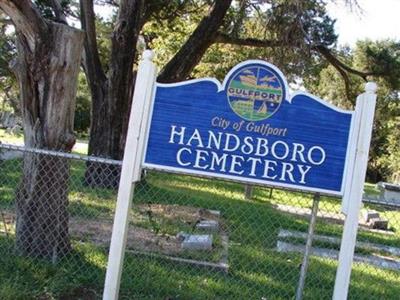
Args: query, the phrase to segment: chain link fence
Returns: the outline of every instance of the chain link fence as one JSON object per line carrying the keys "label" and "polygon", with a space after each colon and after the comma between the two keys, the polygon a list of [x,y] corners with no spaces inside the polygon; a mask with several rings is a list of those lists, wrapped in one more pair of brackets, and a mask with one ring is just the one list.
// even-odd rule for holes
{"label": "chain link fence", "polygon": [[[257,186],[251,187],[219,180],[163,173],[146,170],[141,183],[136,185],[131,214],[119,299],[294,299],[299,282],[313,203],[319,206],[310,256],[302,293],[304,299],[330,299],[332,295],[344,218],[340,212],[340,199],[323,196],[319,198],[309,193],[294,192]],[[102,295],[117,192],[117,186],[121,162],[77,155],[30,149],[0,144],[0,299],[99,299]],[[400,299],[400,206],[394,201],[387,202],[371,184],[366,189],[365,201],[360,218],[358,238],[349,294],[349,299]]]}

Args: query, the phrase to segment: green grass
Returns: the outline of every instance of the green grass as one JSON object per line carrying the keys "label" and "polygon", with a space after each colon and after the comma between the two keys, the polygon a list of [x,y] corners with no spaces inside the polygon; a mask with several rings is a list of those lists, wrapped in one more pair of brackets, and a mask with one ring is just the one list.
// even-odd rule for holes
{"label": "green grass", "polygon": [[[136,187],[132,213],[135,225],[173,235],[180,230],[189,231],[193,228],[180,219],[172,220],[156,214],[152,220],[138,210],[140,204],[159,204],[187,206],[220,210],[222,223],[229,235],[229,274],[170,261],[161,258],[127,253],[122,278],[120,299],[263,299],[290,299],[294,296],[299,274],[299,266],[303,258],[301,254],[275,252],[279,229],[296,230],[306,232],[308,227],[308,219],[279,211],[274,206],[278,204],[307,208],[312,204],[312,195],[274,190],[270,199],[270,189],[256,187],[252,201],[243,198],[243,186],[238,184],[185,176],[150,173],[144,182]],[[97,298],[101,298],[106,266],[108,249],[73,240],[74,252],[54,266],[46,262],[15,256],[13,252],[14,238],[0,235],[0,299],[30,299],[48,297],[43,299],[79,299],[74,293],[82,287],[93,291]],[[86,164],[74,161],[71,166],[71,177],[72,187],[69,193],[70,204],[69,209],[71,217],[92,220],[112,219],[115,204],[116,192],[108,189],[93,189],[82,184]],[[400,272],[378,269],[365,264],[356,264],[353,269],[349,299],[397,299],[400,292]],[[331,299],[337,263],[329,259],[312,257],[307,276],[304,299]],[[19,180],[20,160],[0,162],[0,209],[13,210],[14,192]],[[400,247],[400,211],[384,211],[385,215],[390,212],[394,234],[390,235],[361,231],[358,239]],[[342,226],[318,219],[316,233],[341,237]],[[340,209],[339,199],[321,197],[320,210],[338,213]],[[217,251],[210,255],[187,253],[181,256],[199,259],[218,260]],[[316,246],[327,246],[321,242]]]}
{"label": "green grass", "polygon": [[102,288],[102,283],[106,266],[106,252],[89,245],[74,244],[74,251],[68,258],[60,261],[56,266],[44,261],[10,255],[13,251],[13,240],[4,238],[0,236],[0,253],[2,254],[0,258],[1,267],[0,272],[0,299],[6,300],[7,299],[53,299],[51,297],[63,294],[80,286],[92,287],[98,290]]}

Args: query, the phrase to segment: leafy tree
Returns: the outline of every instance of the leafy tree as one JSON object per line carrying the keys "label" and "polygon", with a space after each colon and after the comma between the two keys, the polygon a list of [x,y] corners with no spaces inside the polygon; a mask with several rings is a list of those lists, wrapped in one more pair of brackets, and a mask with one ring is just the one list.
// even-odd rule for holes
{"label": "leafy tree", "polygon": [[331,65],[326,65],[317,75],[305,77],[304,83],[311,92],[331,101],[334,104],[347,109],[354,109],[356,96],[363,92],[365,79],[377,82],[379,89],[375,116],[373,137],[372,138],[367,177],[369,181],[390,180],[399,180],[399,170],[400,142],[399,124],[400,103],[399,98],[400,82],[399,78],[400,44],[391,40],[373,42],[368,40],[358,42],[354,50],[342,49],[337,56],[350,67],[367,70],[370,75],[363,77],[352,75],[345,78]]}
{"label": "leafy tree", "polygon": [[400,184],[400,152],[399,148],[400,144],[400,112],[399,105],[396,105],[396,115],[387,122],[387,128],[390,133],[386,136],[385,153],[377,158],[377,165],[381,171],[383,168],[383,170],[387,172],[382,172],[384,179]]}

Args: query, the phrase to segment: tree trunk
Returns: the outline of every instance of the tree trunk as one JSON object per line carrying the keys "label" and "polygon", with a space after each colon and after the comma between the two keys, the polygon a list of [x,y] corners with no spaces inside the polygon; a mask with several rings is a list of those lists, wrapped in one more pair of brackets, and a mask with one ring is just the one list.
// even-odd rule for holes
{"label": "tree trunk", "polygon": [[[85,69],[92,95],[92,116],[89,143],[89,154],[96,156],[114,159],[122,159],[125,142],[127,118],[132,97],[133,83],[133,65],[136,54],[136,45],[139,33],[143,24],[143,0],[128,0],[120,1],[119,12],[111,39],[111,56],[107,76],[102,71],[95,38],[96,35],[92,0],[81,1],[81,18],[83,27],[86,31],[85,50]],[[110,166],[106,168],[102,164],[89,162],[85,177],[85,183],[92,186],[111,187],[118,187],[120,171],[118,167]]]}
{"label": "tree trunk", "polygon": [[[81,15],[82,27],[86,31],[85,48],[85,69],[92,95],[92,116],[89,143],[89,154],[91,155],[116,159],[122,159],[130,107],[133,90],[133,63],[136,53],[136,46],[138,35],[145,21],[144,0],[126,0],[120,1],[119,12],[112,36],[112,45],[110,61],[107,76],[102,69],[97,48],[93,6],[93,0],[81,0]],[[202,57],[207,49],[215,40],[217,31],[221,25],[232,0],[215,1],[208,16],[203,19],[191,36],[181,49],[167,65],[158,80],[168,82],[186,79]],[[85,183],[92,186],[111,187],[118,187],[120,169],[109,169],[98,163],[90,163],[87,168],[85,179]]]}
{"label": "tree trunk", "polygon": [[23,178],[17,193],[16,210],[17,215],[16,232],[16,249],[19,254],[28,256],[48,259],[55,262],[70,251],[70,244],[68,232],[68,200],[69,162],[63,158],[37,154],[25,154],[23,166]]}
{"label": "tree trunk", "polygon": [[[73,131],[73,126],[76,92],[81,53],[83,46],[83,32],[66,25],[43,21],[39,19],[35,20],[41,22],[41,31],[32,31],[30,36],[16,21],[18,54],[17,60],[13,67],[18,79],[20,89],[25,143],[26,147],[64,151],[70,152],[75,142]],[[68,233],[68,199],[69,163],[65,159],[52,157],[40,154],[27,153],[24,157],[23,164],[23,177],[17,193],[16,206],[17,221],[16,226],[16,249],[20,254],[49,259],[54,262],[70,250],[70,243]]]}

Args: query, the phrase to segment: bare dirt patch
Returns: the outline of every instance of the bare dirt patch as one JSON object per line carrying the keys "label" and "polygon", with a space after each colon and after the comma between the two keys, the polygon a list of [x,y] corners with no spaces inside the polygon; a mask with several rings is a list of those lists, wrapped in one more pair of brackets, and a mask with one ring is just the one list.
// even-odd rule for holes
{"label": "bare dirt patch", "polygon": [[[180,252],[180,242],[176,237],[172,236],[158,235],[150,230],[130,225],[128,230],[127,241],[127,248],[144,251],[157,252],[168,254],[174,254]],[[81,220],[74,219],[70,219],[70,228],[69,228],[71,236],[82,241],[87,241],[103,247],[109,247],[111,239],[112,227],[112,222],[108,220],[106,221],[98,221],[79,219]]]}
{"label": "bare dirt patch", "polygon": [[150,204],[142,204],[137,206],[139,211],[144,214],[150,209],[153,214],[161,216],[165,218],[174,220],[178,219],[189,224],[191,224],[203,219],[215,220],[218,221],[219,217],[213,214],[209,210],[202,208],[198,208],[187,206],[172,205]]}
{"label": "bare dirt patch", "polygon": [[[130,223],[127,238],[127,249],[148,252],[154,252],[167,255],[176,255],[182,252],[181,245],[181,240],[174,235],[170,235],[163,233],[157,233],[151,228],[145,228],[131,224]],[[205,219],[220,221],[218,216],[206,209],[187,206],[152,204],[142,204],[135,207],[142,219],[146,219],[149,212],[155,217],[177,222],[182,222],[193,227],[198,222]],[[89,242],[102,247],[108,248],[110,244],[112,229],[112,220],[99,220],[76,218],[71,217],[69,223],[69,232],[72,238],[84,242]],[[15,214],[11,212],[3,211],[0,223],[4,220],[7,229],[7,233],[14,232],[15,224]],[[0,226],[0,234],[5,234],[3,226]],[[178,226],[176,229],[178,234],[179,229]]]}

